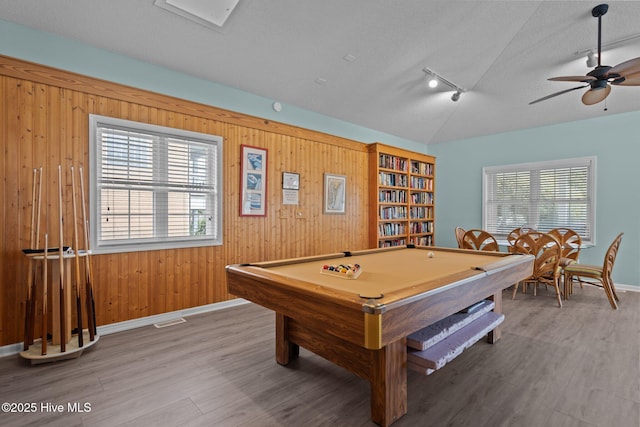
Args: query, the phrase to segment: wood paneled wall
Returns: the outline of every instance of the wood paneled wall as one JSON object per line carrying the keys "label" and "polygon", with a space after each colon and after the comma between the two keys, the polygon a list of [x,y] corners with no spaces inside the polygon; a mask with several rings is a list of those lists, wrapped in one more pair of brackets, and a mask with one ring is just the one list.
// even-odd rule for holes
{"label": "wood paneled wall", "polygon": [[[368,245],[368,190],[366,145],[358,142],[116,84],[6,57],[0,55],[0,177],[0,201],[2,208],[0,219],[0,321],[0,345],[21,342],[26,292],[27,262],[21,251],[29,246],[33,168],[43,167],[43,209],[50,212],[41,229],[50,232],[51,246],[58,245],[57,218],[58,165],[62,165],[65,176],[65,212],[71,212],[70,166],[83,167],[85,184],[89,184],[88,155],[88,118],[91,113],[223,136],[224,140],[224,242],[222,246],[92,256],[94,288],[98,326],[221,301],[234,298],[227,293],[224,268],[227,264],[293,257],[345,250],[365,249]],[[239,217],[240,144],[266,148],[268,152],[268,212],[266,217]],[[323,215],[323,173],[347,175],[347,203],[345,215]],[[282,205],[281,178],[284,171],[300,173],[299,206]],[[72,221],[64,220],[65,245],[71,243],[73,234]]]}

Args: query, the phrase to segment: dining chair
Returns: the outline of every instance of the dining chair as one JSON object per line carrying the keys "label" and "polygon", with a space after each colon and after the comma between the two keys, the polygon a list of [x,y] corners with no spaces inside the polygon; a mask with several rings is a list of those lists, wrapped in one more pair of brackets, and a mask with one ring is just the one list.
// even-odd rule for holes
{"label": "dining chair", "polygon": [[565,278],[569,280],[565,284],[565,293],[572,293],[573,279],[576,278],[582,283],[586,283],[601,287],[604,289],[611,306],[614,309],[618,309],[618,303],[619,299],[616,292],[614,283],[611,277],[613,268],[621,241],[624,233],[620,233],[611,244],[605,254],[603,266],[599,266],[576,263],[571,263],[565,267]]}
{"label": "dining chair", "polygon": [[[513,252],[513,246],[517,238],[522,235],[532,231],[537,231],[532,228],[524,226],[520,227],[514,229],[508,234],[506,239],[508,244],[507,251],[509,252]],[[520,282],[519,282],[514,285],[514,291],[522,283],[523,291],[525,293],[527,284]]]}
{"label": "dining chair", "polygon": [[528,227],[520,227],[513,229],[507,236],[507,241],[509,245],[509,249],[512,247],[518,237],[529,232],[536,231],[535,229]]}
{"label": "dining chair", "polygon": [[466,231],[462,237],[462,249],[467,249],[487,251],[499,251],[499,246],[495,237],[487,231],[479,229],[472,229]]}
{"label": "dining chair", "polygon": [[555,237],[560,242],[562,252],[560,260],[560,267],[563,278],[564,288],[565,288],[564,295],[565,299],[568,299],[569,295],[567,292],[567,278],[564,270],[566,266],[572,263],[578,262],[579,255],[581,248],[582,240],[579,234],[570,228],[560,227],[559,228],[555,228],[549,231],[549,234]]}
{"label": "dining chair", "polygon": [[[539,232],[529,232],[518,237],[515,241],[512,247],[512,253],[531,254],[535,257],[532,275],[522,281],[524,290],[529,283],[534,284],[534,297],[537,293],[537,287],[538,283],[553,286],[556,293],[556,297],[559,307],[562,308],[562,300],[559,286],[560,278],[560,271],[559,264],[561,256],[561,246],[558,240],[550,234]],[[515,285],[511,299],[515,299],[516,294],[519,286]]]}
{"label": "dining chair", "polygon": [[463,248],[463,243],[462,245],[463,239],[463,237],[466,231],[464,228],[460,227],[456,227],[455,230],[455,235],[458,246],[458,248]]}

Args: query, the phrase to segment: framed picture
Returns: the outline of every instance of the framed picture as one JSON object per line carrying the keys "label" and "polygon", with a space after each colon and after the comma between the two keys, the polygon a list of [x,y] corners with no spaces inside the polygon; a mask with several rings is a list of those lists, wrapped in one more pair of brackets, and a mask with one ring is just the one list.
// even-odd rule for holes
{"label": "framed picture", "polygon": [[297,173],[283,172],[283,176],[282,187],[284,189],[295,190],[299,190],[299,174]]}
{"label": "framed picture", "polygon": [[331,174],[324,174],[324,214],[345,214],[346,190],[346,176]]}
{"label": "framed picture", "polygon": [[267,168],[267,150],[260,148],[245,145],[241,145],[241,175],[240,216],[266,216],[266,212]]}

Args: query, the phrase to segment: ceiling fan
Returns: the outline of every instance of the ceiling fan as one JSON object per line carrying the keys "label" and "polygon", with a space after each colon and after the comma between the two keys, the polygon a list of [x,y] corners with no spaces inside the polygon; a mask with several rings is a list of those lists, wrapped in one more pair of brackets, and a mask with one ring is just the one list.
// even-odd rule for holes
{"label": "ceiling fan", "polygon": [[608,4],[600,4],[592,9],[592,16],[598,18],[598,65],[590,72],[583,76],[566,76],[549,78],[550,81],[573,81],[587,83],[586,85],[579,86],[554,93],[533,101],[528,104],[530,105],[555,97],[559,95],[583,88],[590,87],[581,98],[584,105],[592,105],[601,102],[608,96],[611,91],[611,85],[628,86],[640,86],[640,57],[623,62],[613,67],[605,65],[601,65],[601,24],[602,16],[606,14],[608,10]]}

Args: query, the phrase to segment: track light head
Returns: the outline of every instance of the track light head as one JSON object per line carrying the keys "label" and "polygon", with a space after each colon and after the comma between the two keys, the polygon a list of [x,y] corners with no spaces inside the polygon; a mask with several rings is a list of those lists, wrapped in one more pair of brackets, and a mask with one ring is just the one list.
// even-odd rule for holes
{"label": "track light head", "polygon": [[586,65],[591,68],[592,68],[598,65],[598,57],[593,51],[589,51],[587,57]]}
{"label": "track light head", "polygon": [[428,68],[424,68],[422,71],[427,75],[428,79],[427,83],[430,88],[436,88],[440,82],[449,87],[455,90],[455,92],[451,97],[451,101],[457,102],[462,94],[466,91],[459,86],[446,79],[440,75],[436,74],[435,72]]}

